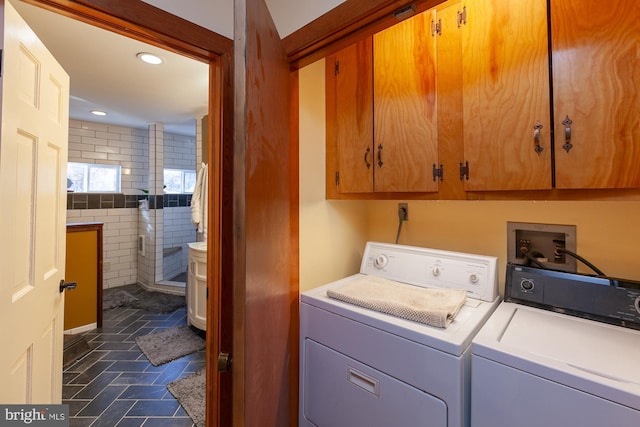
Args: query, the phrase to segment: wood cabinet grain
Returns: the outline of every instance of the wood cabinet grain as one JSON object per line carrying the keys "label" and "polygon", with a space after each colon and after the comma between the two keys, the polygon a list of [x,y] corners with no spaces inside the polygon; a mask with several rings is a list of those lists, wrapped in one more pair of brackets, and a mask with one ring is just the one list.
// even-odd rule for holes
{"label": "wood cabinet grain", "polygon": [[[465,191],[552,189],[551,163],[552,159],[551,139],[549,73],[546,2],[542,0],[527,1],[513,0],[469,0],[463,3],[464,18],[461,27],[463,68],[464,162],[469,164],[469,173],[465,181]],[[537,140],[534,134],[537,126],[539,130]]]}
{"label": "wood cabinet grain", "polygon": [[640,183],[640,88],[640,3],[634,0],[619,0],[611,2],[564,0],[551,2],[552,53],[555,143],[556,187],[560,189],[593,188],[640,188]]}

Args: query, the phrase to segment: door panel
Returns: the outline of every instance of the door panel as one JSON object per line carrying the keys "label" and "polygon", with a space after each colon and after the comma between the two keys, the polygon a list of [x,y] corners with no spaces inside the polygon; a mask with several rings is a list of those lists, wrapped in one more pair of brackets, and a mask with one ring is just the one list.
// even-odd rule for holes
{"label": "door panel", "polygon": [[[234,176],[233,183],[234,212],[233,343],[234,352],[231,370],[233,378],[233,424],[251,426],[292,426],[290,410],[298,398],[290,390],[292,372],[297,370],[292,364],[292,349],[297,346],[297,334],[292,333],[296,320],[294,314],[298,299],[298,286],[291,276],[291,263],[295,256],[292,249],[292,236],[297,232],[291,229],[291,211],[298,210],[292,195],[297,193],[297,179],[292,178],[291,155],[290,130],[290,67],[280,39],[263,0],[236,0],[235,5],[235,74]],[[223,329],[230,330],[229,325],[222,325]]]}
{"label": "door panel", "polygon": [[[337,150],[337,171],[339,175],[339,181],[338,188],[340,193],[371,193],[373,189],[373,159],[374,155],[373,140],[373,108],[372,39],[369,37],[336,53],[334,65],[335,93],[333,111],[327,111],[327,115],[334,114],[335,119],[327,122],[334,123],[334,129],[327,130],[328,135],[332,130],[335,134]],[[327,59],[327,66],[331,68],[331,61]]]}
{"label": "door panel", "polygon": [[[575,0],[551,2],[553,65],[556,186],[561,189],[578,188],[640,188],[640,170],[637,166],[637,160],[640,156],[640,93],[637,86],[640,79],[640,49],[638,23],[640,19],[640,3],[635,0],[609,2]],[[564,149],[566,128],[570,129],[571,148]],[[570,126],[564,126],[563,121],[568,117],[571,121]]]}
{"label": "door panel", "polygon": [[[542,0],[529,1],[511,0],[469,0],[460,4],[466,20],[462,27],[464,152],[470,168],[468,181],[465,181],[465,190],[470,191],[550,189],[552,184],[551,165],[550,100],[546,2]],[[541,151],[537,152],[534,137],[534,125],[541,123],[539,144]]]}
{"label": "door panel", "polygon": [[4,277],[0,285],[0,324],[5,325],[2,329],[2,342],[7,343],[0,355],[0,403],[60,403],[62,386],[63,314],[64,294],[59,292],[59,283],[64,277],[65,254],[66,182],[69,77],[24,22],[9,2],[5,1],[3,20],[3,52],[1,125],[0,148],[0,199],[4,202],[0,214],[0,225],[3,230],[3,244],[0,248],[0,269]]}
{"label": "door panel", "polygon": [[409,18],[373,36],[374,98],[374,133],[375,159],[374,186],[376,192],[434,192],[438,190],[437,181],[432,178],[432,167],[438,164],[438,148],[436,58],[436,38],[431,33],[431,21],[434,11],[428,11]]}

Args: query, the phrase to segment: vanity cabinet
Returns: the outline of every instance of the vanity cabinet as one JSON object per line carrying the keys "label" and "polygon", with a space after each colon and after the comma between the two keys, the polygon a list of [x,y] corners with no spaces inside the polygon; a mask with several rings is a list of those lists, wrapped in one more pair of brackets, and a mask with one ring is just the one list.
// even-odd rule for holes
{"label": "vanity cabinet", "polygon": [[65,279],[69,282],[77,282],[76,288],[64,292],[65,301],[64,312],[64,330],[74,333],[82,332],[102,326],[103,260],[103,223],[92,222],[67,224],[66,245]]}
{"label": "vanity cabinet", "polygon": [[[568,189],[615,189],[640,187],[640,169],[636,165],[640,150],[640,94],[637,89],[640,73],[638,26],[640,6],[632,0],[605,3],[594,1],[551,1],[548,15],[547,1],[489,0],[467,0],[465,4],[462,27],[464,130],[464,164],[470,165],[464,184],[467,191]],[[550,85],[549,66],[552,70],[552,91]],[[550,120],[553,105],[553,126]]]}
{"label": "vanity cabinet", "polygon": [[[451,79],[438,80],[439,69],[446,69],[453,76],[459,76],[458,52],[451,52],[451,44],[445,41],[450,37],[459,40],[455,25],[455,14],[451,15],[448,36],[439,31],[442,20],[439,14],[443,7],[418,14],[336,53],[326,58],[327,140],[327,198],[348,198],[358,194],[374,198],[385,194],[416,193],[438,197],[442,181],[443,161],[440,157],[449,158],[448,153],[441,153],[439,140],[450,134],[449,128],[457,132],[460,126],[438,113],[442,105],[448,105],[449,95],[438,96],[441,87],[452,88]],[[456,164],[447,168],[452,172],[456,170],[460,155],[455,157]],[[439,52],[440,41],[445,50],[441,58]],[[447,62],[455,54],[453,66]],[[447,112],[455,116],[454,109]],[[444,150],[451,146],[447,141]],[[455,180],[453,173],[448,179]],[[440,136],[440,130],[446,128]]]}

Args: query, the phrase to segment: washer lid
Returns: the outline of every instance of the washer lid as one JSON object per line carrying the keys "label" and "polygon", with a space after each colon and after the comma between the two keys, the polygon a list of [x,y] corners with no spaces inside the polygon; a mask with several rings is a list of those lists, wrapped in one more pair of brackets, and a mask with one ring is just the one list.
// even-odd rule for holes
{"label": "washer lid", "polygon": [[550,316],[543,312],[517,309],[500,341],[506,345],[559,361],[578,369],[618,381],[634,383],[640,386],[640,336],[634,336],[623,328],[611,328],[599,323],[577,321],[571,316]]}
{"label": "washer lid", "polygon": [[625,328],[512,303],[502,303],[473,341],[472,350],[473,354],[591,393],[640,409],[640,331]]}

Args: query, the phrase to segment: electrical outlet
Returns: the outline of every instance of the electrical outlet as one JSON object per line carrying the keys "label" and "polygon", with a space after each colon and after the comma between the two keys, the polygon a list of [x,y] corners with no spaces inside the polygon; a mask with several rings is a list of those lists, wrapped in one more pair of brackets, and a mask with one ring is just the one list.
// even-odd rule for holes
{"label": "electrical outlet", "polygon": [[408,203],[398,203],[398,217],[403,221],[408,221],[409,218],[408,213]]}
{"label": "electrical outlet", "polygon": [[542,263],[546,267],[562,271],[573,272],[577,271],[576,259],[567,252],[576,253],[576,227],[572,225],[562,225],[527,223],[507,222],[507,240],[508,261],[515,264],[536,266],[535,261]]}

